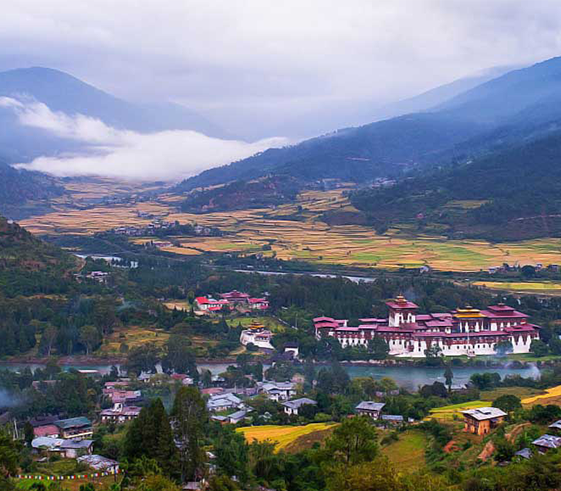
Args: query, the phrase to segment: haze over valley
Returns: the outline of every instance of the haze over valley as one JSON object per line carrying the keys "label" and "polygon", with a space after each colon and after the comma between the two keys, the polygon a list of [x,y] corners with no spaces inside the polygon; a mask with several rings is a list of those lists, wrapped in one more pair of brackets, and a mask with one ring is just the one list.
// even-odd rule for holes
{"label": "haze over valley", "polygon": [[228,0],[198,1],[21,0],[2,5],[0,20],[0,491],[552,491],[561,489],[561,14],[557,0],[347,0]]}

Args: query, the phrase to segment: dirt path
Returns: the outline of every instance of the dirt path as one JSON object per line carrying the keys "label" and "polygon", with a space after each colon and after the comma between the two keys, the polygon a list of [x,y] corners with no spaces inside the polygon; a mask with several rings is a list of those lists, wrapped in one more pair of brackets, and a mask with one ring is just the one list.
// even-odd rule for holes
{"label": "dirt path", "polygon": [[491,457],[495,450],[495,449],[494,445],[492,441],[489,441],[485,446],[480,454],[478,455],[478,459],[480,459],[485,462],[486,461]]}
{"label": "dirt path", "polygon": [[506,439],[510,442],[513,443],[515,440],[525,428],[531,426],[531,423],[527,422],[526,423],[522,423],[515,426],[505,435]]}

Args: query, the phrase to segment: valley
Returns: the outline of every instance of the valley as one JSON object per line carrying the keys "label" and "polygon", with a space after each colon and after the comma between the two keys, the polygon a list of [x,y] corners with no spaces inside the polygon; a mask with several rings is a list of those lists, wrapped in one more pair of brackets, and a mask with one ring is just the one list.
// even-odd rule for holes
{"label": "valley", "polygon": [[[220,237],[173,237],[168,245],[161,248],[163,252],[183,256],[223,253],[256,254],[286,260],[299,260],[322,265],[334,265],[395,270],[401,268],[418,268],[426,266],[439,271],[466,272],[484,270],[504,264],[558,264],[561,251],[561,238],[545,238],[494,244],[485,240],[455,240],[442,236],[419,232],[410,224],[396,225],[380,235],[371,227],[360,225],[329,225],[321,219],[326,212],[357,212],[347,197],[348,187],[326,191],[302,191],[295,202],[274,207],[226,211],[198,214],[181,212],[178,207],[181,198],[172,194],[164,194],[152,199],[122,199],[130,195],[131,185],[99,179],[71,185],[70,196],[52,203],[53,212],[23,220],[22,225],[36,235],[49,237],[64,235],[88,236],[122,226],[146,226],[154,219],[146,217],[161,217],[170,222],[178,221],[182,224],[196,224],[206,227],[217,227],[225,233]],[[137,189],[137,194],[154,189],[156,185],[148,184]],[[139,244],[147,242],[152,238],[134,237],[130,241]],[[109,203],[92,204],[92,199]],[[75,206],[81,199],[83,206]],[[471,206],[464,202],[462,206]]]}

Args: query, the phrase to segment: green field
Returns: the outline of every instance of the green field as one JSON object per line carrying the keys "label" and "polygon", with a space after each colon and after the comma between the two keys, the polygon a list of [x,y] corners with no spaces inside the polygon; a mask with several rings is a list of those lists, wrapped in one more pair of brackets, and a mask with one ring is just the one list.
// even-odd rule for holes
{"label": "green field", "polygon": [[474,401],[463,403],[435,408],[430,410],[430,415],[426,418],[424,418],[428,420],[433,419],[452,420],[456,417],[461,417],[461,411],[483,407],[489,406],[489,401],[479,400],[478,401]]}
{"label": "green field", "polygon": [[557,282],[513,282],[491,281],[475,281],[472,285],[499,291],[508,291],[522,293],[530,293],[534,294],[539,293],[553,295],[561,295],[561,283]]}
{"label": "green field", "polygon": [[382,448],[382,452],[398,470],[405,472],[415,471],[421,468],[425,465],[425,449],[427,441],[424,433],[416,430],[408,430],[399,434],[399,440],[388,445]]}
{"label": "green field", "polygon": [[488,401],[493,401],[499,397],[503,395],[513,395],[521,399],[528,398],[534,396],[539,395],[544,393],[544,391],[538,389],[523,387],[501,387],[492,390],[484,391],[480,393],[481,400]]}
{"label": "green field", "polygon": [[[177,213],[177,196],[162,196],[157,201],[107,207],[102,205],[81,210],[62,202],[56,205],[53,212],[30,218],[21,222],[30,231],[41,235],[64,234],[88,235],[123,225],[147,225],[151,220],[138,217],[138,211],[167,216],[167,220],[221,228],[227,235],[219,237],[175,237],[182,247],[168,247],[164,251],[184,255],[235,252],[246,255],[260,251],[264,256],[273,256],[283,260],[300,259],[322,264],[393,269],[426,265],[436,270],[461,272],[482,270],[505,263],[534,264],[557,264],[561,251],[561,238],[552,238],[496,244],[483,240],[450,240],[440,234],[438,229],[431,230],[431,235],[419,233],[414,226],[403,224],[392,228],[383,235],[378,235],[372,227],[357,225],[329,225],[321,220],[326,212],[337,210],[355,211],[344,193],[345,188],[329,191],[305,191],[299,197],[297,202],[269,208],[199,214]],[[535,285],[533,292],[557,292],[557,285]],[[100,195],[111,190],[107,183],[101,182],[95,192]],[[451,206],[461,208],[478,206],[482,203],[456,202]],[[271,250],[263,250],[264,245],[271,246]]]}

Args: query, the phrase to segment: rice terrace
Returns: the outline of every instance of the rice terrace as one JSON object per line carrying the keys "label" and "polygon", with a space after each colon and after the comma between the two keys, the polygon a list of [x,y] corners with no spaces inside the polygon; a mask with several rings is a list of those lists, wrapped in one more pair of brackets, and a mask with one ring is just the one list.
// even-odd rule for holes
{"label": "rice terrace", "polygon": [[297,426],[269,425],[237,428],[236,431],[243,434],[247,441],[250,443],[254,440],[261,442],[266,441],[276,442],[276,451],[284,450],[299,439],[319,432],[323,438],[338,425],[335,423],[312,423],[307,425]]}
{"label": "rice terrace", "polygon": [[[514,264],[556,264],[561,253],[561,239],[549,238],[494,244],[484,240],[451,240],[441,236],[420,234],[406,226],[392,228],[380,236],[370,227],[359,225],[330,225],[323,221],[324,213],[333,210],[354,211],[344,192],[345,188],[332,191],[308,191],[301,193],[295,203],[282,205],[275,208],[251,209],[200,214],[178,212],[176,196],[163,195],[156,200],[113,205],[76,206],[76,202],[60,201],[53,206],[52,212],[22,221],[22,225],[35,234],[44,235],[72,234],[85,236],[126,225],[148,225],[151,219],[138,216],[144,213],[165,217],[168,221],[178,221],[183,224],[194,223],[208,227],[219,227],[225,234],[220,237],[174,237],[173,244],[161,249],[172,254],[191,256],[207,253],[222,253],[235,252],[243,254],[259,253],[285,260],[301,260],[324,265],[333,264],[360,267],[374,267],[382,269],[415,268],[427,265],[436,270],[458,272],[477,271],[505,263]],[[103,188],[115,194],[114,188],[106,188],[103,180],[99,185],[101,195]],[[140,237],[132,239],[136,243],[145,243],[150,239]]]}

